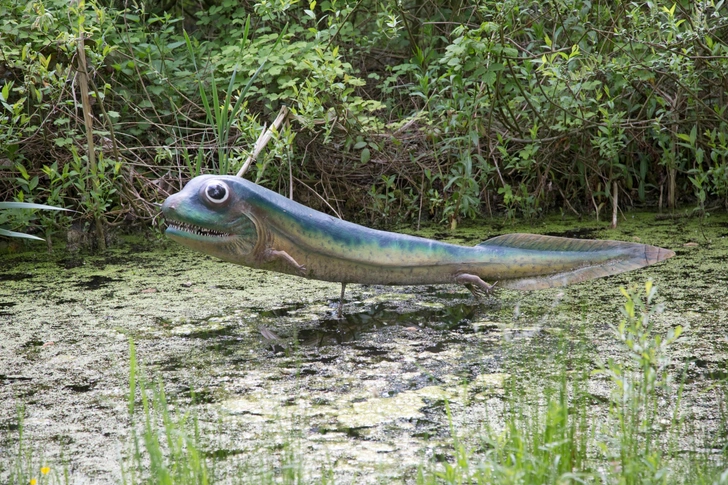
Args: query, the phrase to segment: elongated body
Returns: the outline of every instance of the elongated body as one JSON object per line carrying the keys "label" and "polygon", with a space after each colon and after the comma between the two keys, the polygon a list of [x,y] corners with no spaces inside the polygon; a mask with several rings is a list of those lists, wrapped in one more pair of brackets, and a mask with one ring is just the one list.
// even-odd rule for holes
{"label": "elongated body", "polygon": [[168,226],[166,235],[186,246],[237,264],[332,282],[394,285],[458,283],[467,285],[476,294],[489,291],[491,287],[487,282],[498,282],[498,286],[526,290],[555,287],[639,268],[673,257],[674,252],[653,246],[629,242],[573,239],[526,234],[511,234],[497,237],[473,247],[455,245],[418,237],[371,229],[341,220],[311,209],[239,177],[204,175],[191,180],[180,192],[169,197],[162,207]]}

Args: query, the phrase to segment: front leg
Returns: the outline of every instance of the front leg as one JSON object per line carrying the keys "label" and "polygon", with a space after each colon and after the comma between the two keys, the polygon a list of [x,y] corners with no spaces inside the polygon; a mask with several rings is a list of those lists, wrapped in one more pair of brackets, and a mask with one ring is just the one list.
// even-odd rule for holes
{"label": "front leg", "polygon": [[464,273],[456,275],[455,280],[457,283],[462,284],[473,294],[476,299],[480,299],[488,296],[492,293],[497,282],[491,285],[482,280],[481,278],[476,275]]}
{"label": "front leg", "polygon": [[292,257],[285,251],[268,248],[263,253],[261,258],[263,262],[271,262],[277,260],[282,260],[291,266],[294,267],[301,276],[305,276],[306,272],[306,267],[300,264]]}

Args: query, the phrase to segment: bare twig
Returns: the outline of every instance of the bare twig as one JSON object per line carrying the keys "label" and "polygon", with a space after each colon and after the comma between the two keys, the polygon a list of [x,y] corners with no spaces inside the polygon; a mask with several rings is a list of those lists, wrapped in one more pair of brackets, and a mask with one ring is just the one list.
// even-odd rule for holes
{"label": "bare twig", "polygon": [[273,136],[275,130],[277,132],[281,125],[288,115],[289,111],[287,106],[283,105],[277,117],[268,129],[264,129],[255,144],[253,151],[249,156],[237,174],[238,177],[242,177],[248,169],[251,164],[265,147]]}

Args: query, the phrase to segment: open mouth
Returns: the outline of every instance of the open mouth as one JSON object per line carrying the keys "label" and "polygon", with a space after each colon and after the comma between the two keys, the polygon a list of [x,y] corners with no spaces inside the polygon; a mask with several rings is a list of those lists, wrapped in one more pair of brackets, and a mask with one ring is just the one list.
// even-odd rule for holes
{"label": "open mouth", "polygon": [[167,224],[168,228],[176,231],[189,233],[197,236],[212,237],[229,237],[233,236],[232,234],[212,229],[205,228],[192,224],[184,222],[167,220]]}

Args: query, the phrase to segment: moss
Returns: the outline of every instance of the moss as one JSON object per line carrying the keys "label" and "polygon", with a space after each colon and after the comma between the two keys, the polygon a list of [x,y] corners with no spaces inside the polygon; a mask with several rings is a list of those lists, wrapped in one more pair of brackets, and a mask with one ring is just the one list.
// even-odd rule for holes
{"label": "moss", "polygon": [[[525,293],[501,290],[494,299],[477,305],[466,290],[457,286],[387,287],[349,285],[344,320],[334,318],[340,285],[236,267],[173,245],[131,241],[98,256],[34,253],[9,254],[0,258],[0,314],[3,336],[0,352],[0,423],[14,422],[18,404],[27,405],[26,433],[45,446],[49,458],[61,454],[57,436],[64,435],[64,456],[71,457],[77,477],[118,478],[118,447],[126,437],[126,390],[128,386],[128,336],[134,336],[144,370],[163,379],[171,398],[199,410],[202,426],[226,450],[252,450],[294,435],[302,448],[341,464],[340,482],[386,465],[399,477],[447,442],[450,429],[443,402],[451,405],[453,425],[462,436],[476,437],[484,422],[498,423],[505,373],[536,387],[557,369],[589,372],[602,359],[620,352],[608,329],[621,318],[619,287],[653,278],[666,309],[655,321],[656,331],[680,324],[688,329],[676,347],[674,369],[686,369],[688,379],[684,401],[687,414],[710,430],[718,410],[708,390],[728,361],[725,323],[728,319],[728,217],[712,215],[701,225],[697,220],[655,221],[652,214],[628,213],[615,231],[593,221],[552,219],[514,226],[488,224],[461,228],[446,238],[471,244],[505,232],[523,231],[554,234],[589,233],[596,237],[635,240],[676,250],[676,258],[643,270],[553,290]],[[210,402],[192,404],[191,391],[202,389]],[[272,330],[280,339],[264,339],[260,329]],[[595,394],[606,394],[602,384],[594,380]]]}

